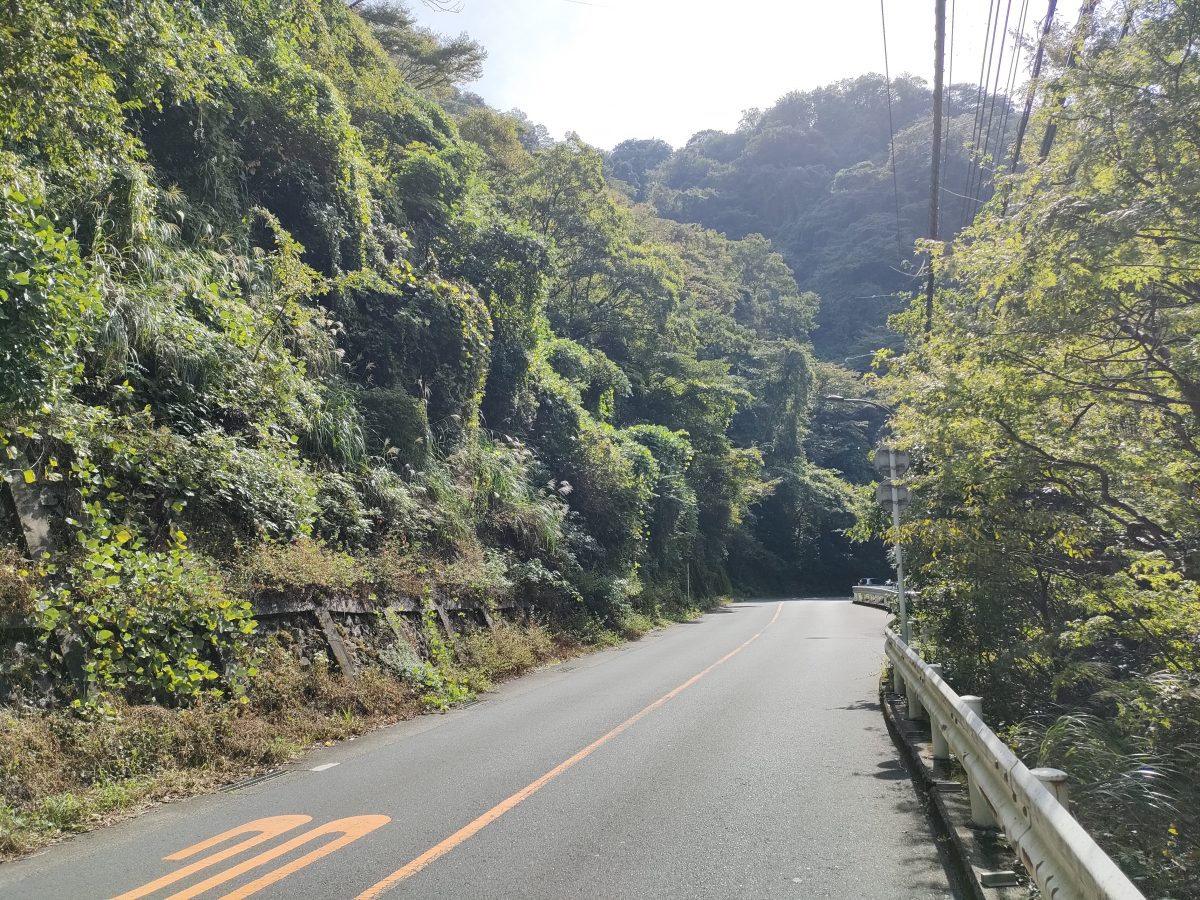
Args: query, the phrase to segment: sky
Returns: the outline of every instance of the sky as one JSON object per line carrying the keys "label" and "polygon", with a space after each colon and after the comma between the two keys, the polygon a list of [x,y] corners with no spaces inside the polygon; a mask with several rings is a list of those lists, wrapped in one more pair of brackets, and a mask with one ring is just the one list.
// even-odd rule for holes
{"label": "sky", "polygon": [[[844,78],[884,70],[879,0],[742,0],[457,0],[458,12],[431,8],[432,0],[407,0],[421,24],[445,35],[466,32],[489,51],[482,80],[466,86],[499,110],[519,107],[558,138],[573,129],[588,143],[607,149],[625,139],[659,137],[678,147],[696,132],[710,128],[734,130],[746,108],[768,107],[788,91],[809,89]],[[891,74],[910,73],[932,81],[934,0],[885,0]],[[978,81],[990,0],[951,0],[954,14],[953,81]],[[1031,6],[1025,31],[1032,34],[1035,18],[1045,10],[1038,0],[1012,1],[1009,31],[1016,29],[1022,6]]]}

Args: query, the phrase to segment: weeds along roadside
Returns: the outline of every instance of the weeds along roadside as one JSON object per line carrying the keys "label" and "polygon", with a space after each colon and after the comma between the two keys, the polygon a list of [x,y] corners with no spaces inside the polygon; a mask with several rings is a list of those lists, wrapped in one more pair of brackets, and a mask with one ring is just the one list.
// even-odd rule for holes
{"label": "weeds along roadside", "polygon": [[[255,636],[251,659],[256,672],[242,697],[207,698],[180,708],[131,703],[106,694],[85,710],[18,705],[0,710],[0,860],[21,856],[69,834],[87,831],[143,810],[151,804],[189,797],[288,762],[312,747],[332,743],[429,712],[443,711],[535,667],[637,638],[659,624],[696,615],[698,610],[679,609],[648,614],[632,612],[614,629],[588,617],[552,621],[532,614],[515,621],[497,617],[493,629],[476,628],[446,638],[432,614],[402,623],[395,640],[377,648],[354,679],[341,674],[324,651],[313,652],[288,629]],[[334,586],[348,571],[345,560],[323,547],[302,545],[291,550],[270,548],[239,574],[244,589],[253,574],[289,571],[307,583],[307,591]]]}

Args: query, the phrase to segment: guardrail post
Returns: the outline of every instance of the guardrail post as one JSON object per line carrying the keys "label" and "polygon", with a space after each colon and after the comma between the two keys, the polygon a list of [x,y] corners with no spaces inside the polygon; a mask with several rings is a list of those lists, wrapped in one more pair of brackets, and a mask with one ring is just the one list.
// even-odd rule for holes
{"label": "guardrail post", "polygon": [[903,677],[900,672],[899,666],[893,661],[891,675],[892,687],[893,693],[899,696],[903,694],[905,689],[905,685]]}
{"label": "guardrail post", "polygon": [[[997,823],[991,808],[979,787],[968,771],[968,784],[971,812],[971,820],[973,825],[980,828],[997,828]],[[983,698],[975,695],[967,695],[960,698],[963,703],[982,720],[983,716]],[[986,761],[980,760],[978,764],[986,764]]]}
{"label": "guardrail post", "polygon": [[1065,809],[1069,810],[1069,789],[1068,785],[1069,777],[1067,773],[1059,769],[1044,767],[1031,770],[1032,774],[1043,784]]}
{"label": "guardrail post", "polygon": [[919,682],[910,686],[907,692],[908,710],[907,717],[911,720],[921,720],[927,718],[926,710],[920,696]]}
{"label": "guardrail post", "polygon": [[[950,759],[949,745],[943,729],[944,725],[926,706],[926,711],[929,717],[932,742],[932,756],[935,761],[946,761]],[[935,671],[940,679],[942,672],[942,664],[933,663],[929,665],[930,670]]]}

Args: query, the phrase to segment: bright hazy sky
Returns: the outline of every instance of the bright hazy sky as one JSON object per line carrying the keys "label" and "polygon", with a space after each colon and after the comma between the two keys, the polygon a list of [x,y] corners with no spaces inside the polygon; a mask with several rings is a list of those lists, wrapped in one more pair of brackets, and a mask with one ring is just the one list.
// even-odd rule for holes
{"label": "bright hazy sky", "polygon": [[[762,0],[747,2],[688,0],[462,0],[458,13],[431,9],[420,0],[408,0],[422,24],[444,34],[466,32],[489,51],[482,80],[467,86],[502,111],[518,106],[557,137],[575,129],[588,142],[606,149],[627,138],[659,137],[678,147],[697,131],[707,128],[734,129],[744,108],[767,107],[789,90],[813,88],[845,77],[884,70],[879,0]],[[890,72],[915,74],[933,80],[933,0],[886,0]],[[955,0],[954,81],[977,82],[989,0]],[[1045,6],[1033,0],[1026,30],[1028,34]],[[1013,2],[1009,31],[1016,28],[1021,2]]]}

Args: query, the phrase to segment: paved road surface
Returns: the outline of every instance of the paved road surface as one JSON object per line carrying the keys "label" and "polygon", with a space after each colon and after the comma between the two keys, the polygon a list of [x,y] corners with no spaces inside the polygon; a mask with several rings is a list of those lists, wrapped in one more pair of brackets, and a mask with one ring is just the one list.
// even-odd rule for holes
{"label": "paved road surface", "polygon": [[843,601],[805,600],[743,603],[649,636],[642,641],[524,677],[469,708],[413,721],[305,757],[283,775],[235,790],[161,807],[133,821],[74,839],[29,860],[0,866],[0,897],[41,898],[165,897],[348,898],[358,897],[461,898],[940,898],[952,896],[932,833],[884,726],[875,698],[884,614]]}

